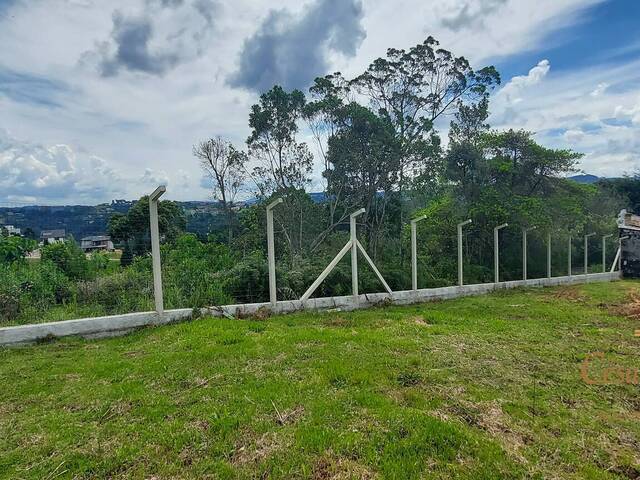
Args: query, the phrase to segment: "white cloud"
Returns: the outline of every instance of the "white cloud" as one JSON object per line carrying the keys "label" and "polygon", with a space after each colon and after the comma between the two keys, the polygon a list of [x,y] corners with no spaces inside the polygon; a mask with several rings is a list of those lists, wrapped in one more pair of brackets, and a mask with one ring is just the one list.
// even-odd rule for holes
{"label": "white cloud", "polygon": [[609,84],[605,82],[600,82],[597,86],[590,94],[591,96],[596,97],[602,95],[606,90],[609,86]]}
{"label": "white cloud", "polygon": [[515,76],[506,84],[500,90],[497,95],[498,99],[503,98],[505,102],[512,105],[518,103],[522,100],[521,96],[526,89],[539,83],[548,73],[550,69],[550,64],[548,60],[545,59],[540,61],[537,65],[530,69],[527,75]]}
{"label": "white cloud", "polygon": [[[506,101],[499,93],[489,107],[492,113],[489,122],[496,128],[521,128],[534,132],[541,143],[551,147],[571,149],[586,154],[580,162],[580,168],[589,173],[604,176],[618,176],[626,172],[632,172],[640,168],[640,86],[640,61],[604,68],[599,65],[579,70],[561,72],[519,90],[517,108]],[[594,86],[608,85],[593,96]]]}
{"label": "white cloud", "polygon": [[150,168],[146,168],[143,174],[139,179],[140,183],[149,188],[154,188],[160,185],[168,186],[170,182],[169,178],[166,172],[162,171],[156,171]]}
{"label": "white cloud", "polygon": [[[0,90],[0,128],[10,128],[14,135],[45,145],[71,145],[76,160],[71,171],[52,152],[43,165],[13,161],[12,169],[23,168],[27,173],[44,170],[40,178],[58,179],[59,185],[74,178],[77,186],[96,184],[92,170],[84,167],[94,156],[105,159],[103,167],[120,174],[118,197],[135,198],[147,192],[155,179],[169,181],[168,199],[206,199],[210,192],[198,183],[201,176],[199,164],[191,155],[191,145],[205,137],[220,134],[242,147],[248,133],[248,112],[258,95],[230,87],[226,80],[237,69],[244,41],[255,34],[273,9],[273,2],[254,0],[220,1],[213,12],[211,29],[195,6],[199,0],[172,1],[178,8],[170,11],[160,6],[164,0],[113,0],[106,3],[86,0],[35,0],[13,4],[10,20],[0,18],[0,65],[14,72],[49,79],[60,89],[49,96],[59,107],[20,100],[17,94],[11,98]],[[383,55],[388,47],[409,48],[432,34],[447,49],[470,60],[474,67],[481,67],[490,60],[538,48],[553,32],[579,21],[587,8],[602,0],[444,0],[436,3],[419,0],[363,0],[361,24],[367,38],[355,45],[353,58],[331,50],[325,53],[328,71],[340,70],[348,77],[361,73],[372,60]],[[620,116],[632,107],[627,94],[611,94],[612,86],[593,97],[589,95],[602,81],[614,86],[619,80],[613,67],[607,76],[592,74],[565,83],[566,76],[550,75],[548,62],[517,79],[491,105],[496,125],[513,125],[539,130],[550,128],[582,130],[581,122],[613,115],[614,105],[621,105]],[[113,15],[117,10],[126,18],[147,19],[149,37],[143,37],[147,50],[135,50],[139,61],[144,53],[174,56],[184,51],[185,55],[157,76],[134,66],[139,64],[118,65],[117,74],[103,78],[96,69],[101,60],[117,60],[117,38]],[[276,7],[290,12],[292,18],[300,18],[314,0],[282,0]],[[70,199],[91,202],[89,190],[60,189],[58,203]],[[106,42],[106,56],[94,56],[92,64],[83,54]],[[28,188],[13,187],[11,192],[1,191],[0,196],[33,196]],[[47,84],[40,83],[37,99],[47,98]],[[581,143],[592,141],[593,133],[586,131]],[[47,176],[47,167],[59,172]],[[554,141],[564,141],[561,134]]]}
{"label": "white cloud", "polygon": [[620,119],[629,119],[634,124],[640,124],[640,97],[637,102],[634,106],[630,107],[626,107],[623,105],[619,105],[615,107],[614,114],[615,118]]}
{"label": "white cloud", "polygon": [[5,130],[0,129],[0,193],[0,201],[18,201],[27,199],[44,203],[63,203],[69,201],[81,201],[91,203],[95,201],[106,201],[122,193],[123,179],[107,165],[103,159],[93,155],[79,154],[67,145],[46,146],[18,140],[12,136]]}
{"label": "white cloud", "polygon": [[568,129],[563,135],[564,138],[567,143],[571,144],[575,144],[579,142],[584,138],[585,134],[581,129]]}

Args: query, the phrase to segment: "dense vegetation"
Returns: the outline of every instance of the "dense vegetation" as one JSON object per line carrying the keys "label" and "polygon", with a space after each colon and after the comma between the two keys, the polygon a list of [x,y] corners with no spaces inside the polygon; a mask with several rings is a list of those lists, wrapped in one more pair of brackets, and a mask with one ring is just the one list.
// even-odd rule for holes
{"label": "dense vegetation", "polygon": [[[338,73],[317,79],[307,94],[295,89],[289,93],[277,85],[262,95],[249,114],[250,135],[244,150],[219,137],[202,140],[192,151],[211,180],[212,193],[220,210],[215,221],[197,235],[185,234],[190,218],[176,202],[160,202],[160,215],[166,306],[172,308],[267,300],[265,205],[278,196],[285,202],[275,209],[279,299],[298,298],[348,239],[348,215],[362,206],[367,212],[359,218],[359,237],[393,290],[410,288],[409,219],[424,216],[418,227],[419,287],[442,286],[456,282],[456,223],[471,218],[474,222],[465,229],[466,283],[493,281],[493,227],[507,221],[510,227],[502,231],[501,274],[504,280],[521,278],[521,229],[537,226],[529,240],[529,276],[546,275],[546,235],[552,233],[552,274],[566,274],[566,249],[569,234],[576,240],[574,264],[579,269],[582,252],[578,237],[585,232],[614,233],[616,215],[622,207],[636,208],[639,179],[633,177],[587,185],[568,180],[581,155],[573,151],[552,149],[537,144],[530,131],[493,131],[488,124],[490,93],[501,81],[493,66],[474,71],[467,61],[440,48],[432,37],[407,51],[392,49],[352,80]],[[148,309],[152,306],[147,200],[145,196],[131,206],[109,216],[108,230],[123,252],[119,263],[100,255],[86,259],[69,240],[64,246],[44,247],[40,262],[26,262],[23,257],[28,248],[16,251],[9,236],[0,240],[0,251],[11,251],[0,259],[0,321],[30,321]],[[338,295],[350,293],[350,274],[347,256],[315,294]],[[323,163],[324,189],[321,202],[308,195],[314,161]],[[361,292],[379,291],[381,286],[366,264],[362,264]],[[236,197],[247,188],[259,201],[239,209]],[[593,241],[590,263],[600,266],[600,243]],[[317,142],[315,159],[311,147],[300,138],[309,133]],[[451,118],[446,143],[438,130]],[[612,259],[616,242],[609,243],[608,259]]]}
{"label": "dense vegetation", "polygon": [[559,288],[522,290],[420,305],[351,312],[298,313],[262,321],[205,318],[178,325],[144,329],[125,337],[93,341],[70,339],[18,349],[0,349],[0,478],[61,478],[372,479],[376,478],[429,479],[593,479],[638,478],[640,426],[638,419],[638,384],[620,384],[587,385],[581,377],[581,364],[590,352],[607,352],[589,368],[589,378],[601,379],[605,366],[637,370],[640,349],[632,329],[639,323],[622,315],[638,313],[638,283],[625,281]]}

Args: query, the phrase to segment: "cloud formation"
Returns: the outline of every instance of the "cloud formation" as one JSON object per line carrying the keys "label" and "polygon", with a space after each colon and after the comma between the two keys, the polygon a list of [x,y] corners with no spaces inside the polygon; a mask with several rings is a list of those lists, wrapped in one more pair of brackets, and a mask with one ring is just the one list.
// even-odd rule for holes
{"label": "cloud formation", "polygon": [[262,92],[277,84],[287,89],[307,87],[317,77],[326,74],[329,63],[328,56],[332,53],[338,53],[349,57],[353,57],[367,34],[361,24],[364,13],[360,0],[317,0],[305,8],[299,16],[295,16],[286,10],[271,10],[256,32],[245,41],[240,56],[239,68],[229,78],[230,85],[258,92]]}
{"label": "cloud formation", "polygon": [[200,56],[203,51],[203,46],[212,30],[214,17],[218,5],[211,0],[195,0],[188,3],[183,0],[147,0],[147,6],[141,14],[126,14],[119,10],[113,11],[111,39],[107,41],[99,42],[94,49],[83,56],[83,60],[97,60],[97,66],[102,76],[108,77],[116,75],[123,70],[161,76],[183,62]]}
{"label": "cloud formation", "polygon": [[541,82],[543,78],[547,75],[550,69],[550,64],[548,60],[545,59],[540,61],[537,65],[530,69],[527,75],[515,76],[499,91],[498,95],[503,97],[509,104],[514,104],[519,102],[522,100],[520,96],[526,89]]}
{"label": "cloud formation", "polygon": [[454,32],[458,32],[464,29],[475,29],[484,27],[484,21],[486,17],[494,13],[506,4],[507,0],[479,0],[475,2],[471,1],[464,2],[463,4],[455,14],[444,18],[441,22],[443,26]]}
{"label": "cloud formation", "polygon": [[123,179],[109,167],[106,161],[94,155],[80,155],[67,145],[45,146],[18,140],[9,134],[6,130],[0,129],[0,193],[0,201],[14,201],[21,198],[27,198],[44,203],[59,203],[66,200],[94,202],[96,200],[108,200],[122,193]]}
{"label": "cloud formation", "polygon": [[492,99],[490,107],[492,114],[489,121],[495,129],[522,128],[535,133],[536,137],[543,145],[555,148],[567,148],[585,154],[579,165],[586,172],[602,176],[618,176],[626,172],[631,173],[640,169],[640,100],[636,86],[640,80],[640,61],[607,69],[597,67],[578,70],[557,72],[553,77],[547,75],[550,67],[547,62],[541,61],[524,76],[513,77],[502,90]]}

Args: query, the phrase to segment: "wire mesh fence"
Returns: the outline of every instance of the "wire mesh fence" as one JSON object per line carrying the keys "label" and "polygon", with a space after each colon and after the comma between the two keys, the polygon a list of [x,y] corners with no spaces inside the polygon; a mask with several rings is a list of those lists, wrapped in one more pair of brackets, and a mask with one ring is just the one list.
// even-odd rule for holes
{"label": "wire mesh fence", "polygon": [[[114,216],[113,208],[103,211],[95,208],[16,205],[0,207],[0,225],[11,225],[29,235],[37,245],[28,258],[27,265],[10,271],[1,270],[0,295],[6,295],[6,284],[12,284],[19,308],[10,321],[22,323],[148,311],[155,310],[151,234],[149,226],[148,204],[144,203],[133,233],[111,237],[109,233],[118,229],[108,223]],[[265,302],[269,301],[269,271],[267,259],[266,235],[257,237],[260,248],[247,248],[241,238],[225,244],[214,238],[191,235],[172,236],[172,226],[161,223],[160,234],[162,279],[164,308],[168,309]],[[310,239],[300,232],[298,250],[292,249],[292,243],[276,221],[275,234],[277,299],[282,300],[299,299],[349,239],[348,221],[338,225],[312,249],[300,248]],[[449,233],[435,232],[426,221],[417,227],[417,288],[450,286],[457,283],[457,257],[458,239],[454,222]],[[408,225],[399,235],[387,235],[368,253],[393,291],[412,289],[412,260]],[[495,281],[493,262],[495,252],[492,231],[474,224],[462,230],[464,283],[490,283]],[[569,254],[569,235],[565,232],[551,232],[551,276],[567,275],[570,263],[573,276],[584,272],[584,238],[574,234]],[[508,227],[500,231],[500,281],[519,280],[523,277],[523,251],[521,227]],[[351,296],[351,261],[348,253],[319,286],[313,297]],[[529,233],[527,247],[527,278],[542,278],[548,275],[547,233],[541,230]],[[601,236],[588,239],[589,273],[606,271],[615,254],[617,241],[609,241],[605,246],[605,264],[603,268]],[[383,292],[383,283],[366,261],[359,261],[359,293]],[[357,239],[364,245],[370,245],[363,225],[358,225]],[[256,235],[261,235],[266,228],[263,217],[257,219]],[[59,275],[52,266],[64,274]]]}

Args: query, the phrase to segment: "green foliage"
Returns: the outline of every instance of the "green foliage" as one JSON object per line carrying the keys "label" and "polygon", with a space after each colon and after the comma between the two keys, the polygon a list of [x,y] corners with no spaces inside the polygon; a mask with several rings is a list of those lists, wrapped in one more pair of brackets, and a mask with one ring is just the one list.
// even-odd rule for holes
{"label": "green foliage", "polygon": [[[150,241],[150,230],[149,201],[148,196],[143,196],[132,206],[126,214],[115,214],[109,219],[108,232],[114,241],[128,244],[134,255],[143,255],[151,250]],[[177,203],[169,201],[159,201],[158,206],[158,225],[162,242],[172,242],[186,230],[186,220],[183,210]]]}
{"label": "green foliage", "polygon": [[41,257],[43,261],[50,261],[68,277],[75,280],[85,279],[89,278],[92,274],[89,263],[84,253],[78,246],[72,238],[64,241],[43,246],[41,250]]}
{"label": "green foliage", "polygon": [[153,309],[153,290],[149,272],[131,267],[120,272],[97,278],[95,280],[79,282],[77,299],[80,306],[98,306],[102,314],[106,315],[127,312],[148,311]]}
{"label": "green foliage", "polygon": [[303,188],[308,184],[313,162],[313,158],[306,144],[296,142],[295,137],[298,130],[298,122],[302,116],[305,103],[304,94],[298,89],[288,93],[276,85],[270,90],[260,96],[259,103],[252,106],[249,118],[249,125],[252,129],[251,134],[247,140],[250,156],[260,163],[254,169],[254,176],[260,195],[265,196],[277,191]]}
{"label": "green foliage", "polygon": [[163,264],[165,297],[170,305],[185,307],[199,307],[231,303],[232,296],[224,286],[224,272],[228,271],[235,264],[229,252],[228,246],[216,243],[202,243],[194,235],[188,234],[178,238],[174,245],[164,247],[162,252]]}
{"label": "green foliage", "polygon": [[626,175],[621,178],[607,179],[602,179],[598,181],[598,186],[600,187],[610,194],[620,199],[622,204],[630,211],[636,213],[640,213],[640,172],[638,172],[633,175]]}
{"label": "green foliage", "polygon": [[37,316],[42,312],[59,305],[74,301],[75,295],[75,286],[56,265],[49,261],[45,260],[32,265],[16,263],[9,265],[0,263],[0,322],[14,321],[20,317],[28,318],[33,322],[38,320]]}
{"label": "green foliage", "polygon": [[133,250],[130,245],[131,241],[125,241],[124,246],[120,260],[120,264],[122,267],[126,267],[130,265],[133,261],[134,256],[133,255]]}
{"label": "green foliage", "polygon": [[36,248],[36,242],[30,239],[17,236],[8,236],[0,235],[0,263],[12,263],[24,259],[27,254]]}
{"label": "green foliage", "polygon": [[237,262],[224,274],[225,282],[227,289],[235,299],[243,303],[252,303],[268,297],[268,270],[266,258],[262,252],[253,252]]}

